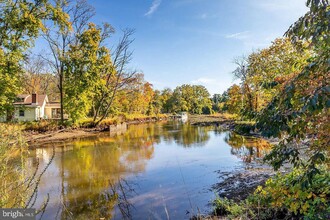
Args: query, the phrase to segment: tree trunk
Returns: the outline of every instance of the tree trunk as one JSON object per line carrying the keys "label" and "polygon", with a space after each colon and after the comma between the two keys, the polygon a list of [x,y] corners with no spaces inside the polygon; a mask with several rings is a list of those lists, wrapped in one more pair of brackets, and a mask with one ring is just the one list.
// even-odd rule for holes
{"label": "tree trunk", "polygon": [[61,106],[60,110],[61,120],[60,122],[62,126],[64,122],[64,113],[63,109],[64,111],[63,104],[63,66],[62,64],[61,70],[61,74],[59,76],[59,82],[60,98],[60,108]]}

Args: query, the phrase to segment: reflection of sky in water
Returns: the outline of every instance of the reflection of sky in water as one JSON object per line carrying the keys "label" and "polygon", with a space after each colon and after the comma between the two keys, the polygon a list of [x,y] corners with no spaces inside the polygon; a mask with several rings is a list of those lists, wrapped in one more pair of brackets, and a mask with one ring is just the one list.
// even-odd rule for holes
{"label": "reflection of sky in water", "polygon": [[[91,218],[96,219],[105,215],[117,219],[122,219],[119,208],[115,206],[115,202],[107,197],[111,192],[110,182],[118,183],[119,178],[125,179],[134,191],[125,191],[129,201],[134,207],[129,210],[134,219],[166,219],[167,213],[171,219],[186,219],[199,212],[205,213],[210,208],[206,206],[214,196],[214,192],[210,191],[211,186],[219,180],[219,174],[214,171],[232,171],[243,167],[241,156],[233,155],[233,150],[229,145],[232,141],[238,144],[238,137],[229,135],[225,132],[214,131],[214,127],[196,127],[188,125],[160,123],[156,124],[131,126],[125,135],[114,137],[110,137],[105,134],[98,137],[88,138],[66,144],[56,148],[56,155],[43,177],[39,189],[38,206],[48,193],[51,198],[43,219],[68,218],[78,219]],[[53,148],[43,148],[32,152],[30,163],[34,162],[36,157],[40,158],[40,167],[44,167],[51,157]],[[245,146],[250,141],[244,140]],[[241,149],[237,144],[235,149]],[[101,200],[105,195],[106,199]]]}

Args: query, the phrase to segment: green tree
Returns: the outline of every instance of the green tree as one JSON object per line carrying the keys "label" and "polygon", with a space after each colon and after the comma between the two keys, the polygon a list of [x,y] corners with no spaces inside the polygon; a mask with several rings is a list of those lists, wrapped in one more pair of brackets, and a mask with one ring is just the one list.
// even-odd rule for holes
{"label": "green tree", "polygon": [[151,103],[153,107],[153,112],[156,114],[160,114],[162,111],[163,104],[162,100],[161,91],[157,90],[155,90],[154,93],[154,95]]}
{"label": "green tree", "polygon": [[54,5],[46,0],[31,1],[19,0],[14,1],[10,0],[0,2],[0,115],[7,114],[8,118],[11,114],[12,104],[20,88],[20,78],[23,72],[22,67],[22,62],[27,54],[28,49],[32,47],[35,40],[39,35],[41,31],[45,31],[45,22],[51,20],[62,30],[68,25],[67,18],[67,14],[63,13],[60,7],[55,3]]}
{"label": "green tree", "polygon": [[162,110],[163,113],[170,113],[172,106],[173,105],[171,97],[172,97],[173,93],[173,92],[170,88],[166,88],[162,90],[161,93]]}
{"label": "green tree", "polygon": [[173,92],[173,94],[171,98],[172,106],[172,111],[174,112],[187,111],[193,114],[211,113],[212,111],[212,103],[210,99],[210,95],[206,88],[204,86],[198,85],[190,85],[184,84],[184,85],[177,87]]}
{"label": "green tree", "polygon": [[129,64],[132,58],[133,53],[130,50],[130,46],[134,40],[131,38],[135,31],[131,29],[126,29],[123,31],[123,35],[119,42],[111,54],[113,67],[111,71],[106,74],[104,79],[105,79],[104,86],[99,88],[97,95],[94,97],[93,112],[93,119],[94,125],[98,125],[98,124],[112,113],[114,109],[115,105],[114,105],[118,97],[118,94],[122,93],[128,87],[132,86],[139,77],[134,77],[139,74],[136,70],[132,70],[129,68]]}
{"label": "green tree", "polygon": [[67,59],[65,65],[66,81],[71,83],[65,83],[64,87],[64,91],[66,95],[64,98],[64,105],[72,120],[75,121],[86,116],[91,110],[94,98],[97,95],[96,92],[105,85],[105,80],[106,74],[113,71],[112,63],[110,57],[110,51],[105,46],[101,46],[103,41],[111,32],[108,25],[104,26],[103,30],[92,23],[90,23],[85,31],[83,31],[81,35],[77,36],[77,41],[74,45],[70,45],[70,48],[67,53]]}

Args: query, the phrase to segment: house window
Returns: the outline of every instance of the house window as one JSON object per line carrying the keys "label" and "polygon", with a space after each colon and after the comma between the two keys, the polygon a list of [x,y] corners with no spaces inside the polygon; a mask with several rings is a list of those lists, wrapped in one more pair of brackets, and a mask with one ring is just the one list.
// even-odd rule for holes
{"label": "house window", "polygon": [[52,118],[60,118],[61,117],[60,114],[60,108],[53,108],[52,111]]}
{"label": "house window", "polygon": [[19,115],[20,117],[24,117],[25,115],[25,114],[24,110],[19,110]]}

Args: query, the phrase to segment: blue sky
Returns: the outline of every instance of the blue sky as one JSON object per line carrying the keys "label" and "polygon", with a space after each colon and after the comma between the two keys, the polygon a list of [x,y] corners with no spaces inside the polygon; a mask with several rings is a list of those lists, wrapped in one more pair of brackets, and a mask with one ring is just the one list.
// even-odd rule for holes
{"label": "blue sky", "polygon": [[277,37],[281,37],[291,24],[306,12],[305,0],[89,0],[90,4],[96,8],[96,15],[93,21],[98,24],[109,22],[117,31],[110,44],[117,42],[121,29],[133,27],[136,31],[134,36],[135,40],[132,46],[134,57],[131,64],[132,68],[143,71],[146,80],[152,83],[156,89],[162,89],[166,87],[174,88],[182,84],[200,84],[206,86],[211,94],[224,92],[233,82],[233,78],[230,72],[236,67],[232,63],[233,58],[250,52],[257,49],[266,47]]}

